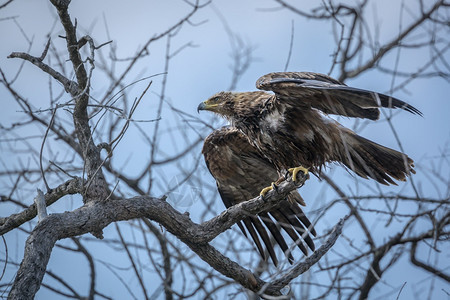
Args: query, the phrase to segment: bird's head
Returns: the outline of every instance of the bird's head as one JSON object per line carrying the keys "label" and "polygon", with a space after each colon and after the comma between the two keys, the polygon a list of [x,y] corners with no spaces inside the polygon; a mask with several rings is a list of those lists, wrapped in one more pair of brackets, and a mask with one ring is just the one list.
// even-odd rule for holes
{"label": "bird's head", "polygon": [[223,117],[233,123],[245,119],[257,116],[259,115],[261,109],[264,109],[269,100],[273,97],[272,95],[262,91],[255,91],[253,92],[220,92],[214,95],[207,100],[199,104],[197,111],[204,110],[211,111]]}
{"label": "bird's head", "polygon": [[211,97],[205,101],[200,103],[197,109],[198,113],[201,110],[206,110],[211,111],[220,115],[224,117],[229,117],[233,114],[234,108],[235,99],[236,95],[232,92],[219,92]]}

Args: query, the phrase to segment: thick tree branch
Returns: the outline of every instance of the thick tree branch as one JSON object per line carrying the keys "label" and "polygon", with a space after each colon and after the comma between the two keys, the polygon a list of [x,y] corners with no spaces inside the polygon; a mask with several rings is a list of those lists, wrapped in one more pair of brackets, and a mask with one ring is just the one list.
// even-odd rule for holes
{"label": "thick tree branch", "polygon": [[[81,57],[79,43],[76,36],[76,29],[71,20],[68,10],[69,1],[65,1],[51,0],[51,2],[57,9],[60,20],[66,33],[67,50],[77,79],[77,84],[82,92],[76,96],[73,118],[75,130],[82,150],[88,180],[86,186],[87,186],[83,200],[86,202],[93,201],[103,200],[107,199],[108,193],[107,184],[101,169],[102,163],[100,156],[101,149],[95,146],[89,124],[89,119],[87,109],[89,98],[89,82],[91,73],[88,75]],[[91,65],[91,72],[94,67],[94,46],[91,37],[82,37],[86,40],[90,42],[91,51],[88,60]]]}
{"label": "thick tree branch", "polygon": [[[96,269],[98,263],[105,264],[134,299],[160,297],[164,293],[166,298],[213,297],[219,292],[231,295],[235,287],[239,294],[244,288],[254,292],[256,297],[283,299],[288,297],[281,290],[289,284],[297,298],[326,298],[333,294],[345,298],[367,298],[383,278],[383,274],[401,258],[408,258],[402,262],[415,264],[435,278],[449,279],[445,268],[434,262],[421,261],[416,248],[417,244],[437,252],[449,237],[448,199],[435,199],[431,190],[423,189],[428,198],[410,197],[405,187],[403,196],[367,185],[371,193],[361,197],[366,191],[365,183],[348,189],[337,179],[325,178],[339,196],[330,204],[323,202],[311,212],[318,220],[334,218],[334,205],[348,205],[350,218],[355,217],[356,223],[346,222],[346,230],[356,229],[356,235],[349,235],[336,244],[343,227],[342,221],[319,238],[326,242],[308,257],[266,279],[272,269],[262,258],[255,272],[230,259],[232,254],[241,259],[242,246],[234,240],[219,238],[226,252],[222,253],[210,244],[213,239],[244,218],[275,208],[297,186],[289,178],[263,199],[258,197],[232,207],[202,223],[194,223],[187,213],[180,213],[162,198],[147,197],[148,182],[159,190],[171,189],[172,179],[164,176],[166,169],[176,165],[176,169],[183,177],[181,194],[192,191],[188,200],[198,200],[192,207],[201,220],[212,216],[216,198],[208,196],[216,187],[205,181],[201,170],[187,167],[198,166],[199,153],[192,162],[189,156],[194,153],[210,125],[166,103],[182,120],[160,128],[156,140],[148,134],[150,127],[134,126],[141,136],[133,141],[133,147],[148,146],[154,153],[145,165],[142,174],[136,176],[133,167],[134,160],[142,161],[142,157],[125,147],[112,159],[99,156],[104,148],[110,155],[132,121],[140,122],[123,113],[129,109],[131,94],[124,90],[128,86],[124,81],[132,69],[147,64],[143,59],[149,55],[155,42],[165,37],[172,39],[188,24],[193,26],[197,11],[208,4],[210,0],[180,0],[193,7],[159,34],[147,36],[125,66],[116,65],[116,55],[101,54],[90,36],[77,37],[77,21],[69,15],[70,0],[50,0],[58,12],[60,25],[64,32],[61,37],[66,41],[65,50],[49,42],[40,56],[14,52],[8,57],[20,58],[21,66],[12,80],[8,80],[0,68],[0,80],[26,115],[27,120],[0,125],[2,149],[24,151],[13,155],[14,161],[0,162],[8,167],[0,175],[9,178],[12,186],[0,197],[5,206],[11,203],[24,211],[0,220],[0,236],[15,229],[28,235],[23,259],[9,295],[10,299],[34,298],[41,285],[63,297],[94,299],[98,297],[110,298],[99,291],[104,272]],[[336,46],[332,64],[341,64],[341,79],[358,76],[372,67],[393,76],[392,90],[402,88],[419,77],[444,76],[449,65],[444,55],[448,49],[448,39],[445,34],[448,0],[419,1],[418,5],[403,3],[400,12],[407,12],[412,21],[404,25],[400,14],[399,29],[394,36],[379,36],[379,26],[370,24],[367,11],[373,1],[364,0],[348,5],[326,0],[306,11],[304,6],[292,5],[283,0],[273,0],[283,7],[303,17],[342,26],[333,28]],[[116,262],[100,260],[86,232],[101,237],[101,230],[113,222],[141,219],[147,224],[148,228],[139,223],[120,224],[132,235],[114,236],[97,242],[118,252],[125,247],[135,272],[133,278],[140,280],[141,290],[131,289],[123,279],[129,268],[116,272]],[[68,178],[75,178],[46,193],[42,202],[48,206],[68,194],[81,194],[85,204],[78,210],[50,215],[32,223],[35,228],[30,234],[23,224],[36,217],[36,206],[29,201],[32,197],[18,199],[45,177],[56,186]],[[84,254],[88,263],[85,292],[80,292],[61,277],[47,270],[50,256],[55,247]],[[30,62],[49,75],[49,109],[34,109],[32,101],[20,96],[13,86],[24,65]],[[399,56],[404,49],[430,50],[430,58],[420,64],[407,62],[409,73],[400,65],[385,68],[377,66],[396,48]],[[439,158],[423,158],[419,164],[423,166],[431,161],[429,172],[438,196],[447,195],[448,179],[442,175],[448,159],[447,149],[438,152]],[[34,124],[41,124],[56,135],[44,141],[47,152],[37,150],[24,132]],[[97,64],[108,74],[110,81],[105,90],[99,86],[91,96],[91,77]],[[387,222],[383,238],[374,238],[374,228],[386,218],[397,218],[402,228]],[[38,154],[43,157],[48,155],[58,169],[35,171]],[[320,260],[320,271],[327,271],[329,278],[300,276]],[[72,118],[73,126],[58,112],[53,122],[43,113],[63,106]],[[111,192],[103,174],[103,166],[118,182]],[[149,282],[144,279],[155,270],[160,274],[159,282]],[[43,281],[45,272],[60,283],[60,288]],[[66,247],[57,240],[72,238],[77,247]],[[145,250],[153,265],[149,267],[140,257]],[[430,286],[430,298],[439,290],[432,279]],[[332,248],[336,251],[332,261],[323,256]],[[173,147],[165,147],[166,136],[173,139]],[[63,89],[54,87],[54,79],[71,95],[66,95]],[[174,203],[184,207],[185,196]],[[405,77],[403,82],[394,84],[394,78]],[[71,149],[58,147],[63,140]],[[431,228],[421,224],[431,218]],[[198,186],[209,193],[198,195]],[[167,51],[167,60],[177,54]],[[7,261],[18,270],[19,263]],[[134,236],[145,238],[145,245]],[[440,262],[443,253],[435,253]],[[283,221],[276,228],[284,230]],[[99,63],[94,60],[94,54],[100,57]],[[285,237],[291,235],[287,231],[281,233]],[[74,171],[81,178],[71,177]],[[158,226],[165,227],[166,236]],[[127,119],[122,130],[119,125]],[[25,148],[15,147],[22,142]],[[300,178],[300,186],[307,178]],[[20,29],[20,23],[11,17]],[[198,138],[193,140],[192,131]],[[83,240],[90,241],[85,247]],[[42,138],[41,134],[31,138]]]}
{"label": "thick tree branch", "polygon": [[[259,197],[232,207],[216,217],[199,225],[191,221],[188,215],[179,213],[169,204],[165,202],[165,198],[157,198],[146,196],[140,196],[129,199],[123,199],[106,201],[99,201],[88,203],[75,211],[49,215],[39,223],[28,238],[25,249],[25,254],[9,296],[10,299],[32,298],[39,288],[53,247],[57,240],[84,234],[90,232],[98,232],[113,222],[146,217],[159,223],[185,243],[217,270],[223,274],[236,280],[244,286],[252,289],[259,288],[259,281],[253,279],[245,269],[227,259],[228,260],[216,261],[217,251],[206,243],[238,221],[242,220],[249,213],[254,214],[275,207],[278,201],[283,201],[287,194],[306,180],[307,176],[301,176],[295,184],[290,178],[280,183],[278,191],[269,191],[264,199]],[[233,269],[236,273],[230,273]]]}
{"label": "thick tree branch", "polygon": [[43,71],[51,76],[63,85],[66,92],[70,93],[72,96],[76,96],[79,92],[78,86],[76,82],[70,80],[60,73],[48,65],[42,62],[42,59],[30,55],[30,54],[19,52],[12,52],[7,58],[20,58],[24,60],[28,61],[35,65]]}
{"label": "thick tree branch", "polygon": [[[86,203],[93,200],[105,200],[108,194],[107,185],[101,168],[102,164],[100,157],[100,149],[96,147],[92,138],[92,133],[89,124],[89,119],[87,111],[89,100],[89,81],[91,73],[88,75],[81,57],[79,44],[76,37],[76,28],[72,23],[67,9],[70,1],[63,1],[51,0],[52,4],[56,7],[62,24],[66,33],[67,50],[77,79],[77,83],[72,82],[61,74],[42,62],[42,58],[37,58],[25,53],[13,53],[8,57],[12,58],[15,57],[24,59],[31,62],[63,84],[65,88],[75,99],[75,105],[73,117],[75,131],[77,135],[82,151],[83,158],[85,162],[85,170],[87,174],[87,187],[83,199]],[[88,59],[91,65],[91,72],[94,67],[94,52],[95,48],[91,37],[85,36],[83,40],[88,41],[91,48],[90,56]]]}
{"label": "thick tree branch", "polygon": [[[0,218],[0,236],[18,227],[36,217],[37,213],[36,204],[31,204],[28,208],[21,212],[16,214],[11,215],[5,218]],[[82,178],[75,178],[66,182],[51,190],[50,192],[45,194],[45,202],[47,207],[51,205],[61,198],[67,195],[77,194],[82,192]]]}
{"label": "thick tree branch", "polygon": [[[68,8],[70,1],[64,1],[53,0],[49,1],[57,8],[58,15],[66,33],[65,37],[67,44],[67,48],[69,55],[70,61],[72,62],[78,84],[81,90],[85,89],[88,83],[88,78],[87,73],[80,55],[79,50],[78,43],[76,35],[76,28],[73,24],[71,20],[70,16],[68,12]],[[79,99],[80,105],[79,109],[83,111],[86,107],[88,102],[88,96],[89,92],[87,91],[84,96]]]}
{"label": "thick tree branch", "polygon": [[[263,211],[267,211],[272,208],[277,206],[277,204],[285,198],[293,190],[303,185],[309,175],[298,174],[296,183],[292,179],[289,175],[288,179],[282,182],[277,186],[277,190],[271,190],[266,194],[265,198],[259,197],[250,200],[233,206],[212,219],[201,224],[199,228],[196,228],[192,234],[197,237],[195,239],[197,243],[207,242],[216,237],[218,233],[222,232],[229,228],[238,221],[242,220],[243,216],[255,215]],[[221,232],[216,232],[218,228]]]}

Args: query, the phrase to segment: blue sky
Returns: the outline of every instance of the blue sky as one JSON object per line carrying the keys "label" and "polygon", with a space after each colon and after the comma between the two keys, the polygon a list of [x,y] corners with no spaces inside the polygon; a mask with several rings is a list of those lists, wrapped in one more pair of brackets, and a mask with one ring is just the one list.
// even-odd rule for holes
{"label": "blue sky", "polygon": [[[218,15],[222,15],[231,30],[237,33],[245,43],[254,46],[254,61],[238,83],[236,90],[254,90],[256,78],[266,73],[283,70],[288,56],[292,22],[294,26],[293,51],[288,70],[328,73],[332,60],[332,54],[336,47],[330,24],[302,19],[286,10],[275,9],[274,1],[233,1],[217,0],[210,6],[199,11],[192,20],[195,26],[186,24],[173,39],[171,46],[172,52],[187,44],[191,45],[171,59],[166,92],[166,101],[187,113],[194,114],[199,103],[218,91],[227,89],[231,80],[232,49],[223,23]],[[437,166],[434,157],[449,152],[450,130],[448,116],[450,112],[449,85],[443,78],[415,80],[404,90],[396,91],[393,95],[413,105],[423,112],[424,118],[402,112],[396,115],[393,122],[405,152],[416,161],[417,171],[414,181],[418,183],[421,195],[428,197],[448,197],[448,189],[432,176],[430,169],[440,167],[442,176],[449,176],[449,165]],[[191,9],[181,1],[73,1],[70,7],[71,18],[77,18],[80,32],[88,32],[97,45],[112,39],[119,58],[131,57],[148,38],[165,30]],[[56,36],[63,33],[60,24],[53,25],[55,13],[47,0],[15,1],[0,12],[0,38],[2,42],[0,48],[0,66],[8,74],[15,74],[21,65],[19,60],[5,59],[12,51],[23,51],[39,57],[51,31],[52,42],[63,49],[63,41]],[[37,108],[48,108],[49,78],[31,64],[24,64],[22,73],[14,86]],[[382,0],[370,7],[367,18],[369,26],[376,26],[381,41],[389,40],[397,35],[401,2]],[[124,82],[128,82],[164,71],[165,39],[150,47],[150,56],[135,67]],[[126,162],[126,173],[140,172],[141,157],[147,155],[146,150],[137,146],[138,133],[131,131],[116,151],[122,154],[115,158],[118,165]],[[388,93],[393,81],[393,77],[376,71],[368,71],[357,78],[347,81],[347,85]],[[391,67],[395,62],[396,55],[400,55],[399,70],[415,71],[425,63],[428,51],[404,51],[388,55],[382,63]],[[392,148],[400,148],[386,122],[369,123],[360,133],[365,137]],[[308,203],[308,208],[312,210],[319,208],[334,194],[313,178],[301,191]],[[414,283],[429,276],[403,264],[405,268],[397,268],[397,273],[386,273],[387,280],[402,276],[394,285],[408,281],[403,300],[414,293]],[[135,117],[139,119],[156,119],[157,95],[160,91],[161,81],[156,77],[149,96],[143,101]],[[23,115],[3,87],[0,87],[0,97],[4,105],[0,113],[1,124],[10,124],[22,119]],[[365,189],[374,182],[365,182],[359,187],[347,173],[336,167],[330,171],[350,194],[357,188]],[[100,98],[107,84],[104,74],[97,70],[92,80],[92,95]],[[169,128],[174,116],[165,105],[161,123],[164,128]],[[131,99],[138,96],[146,84],[142,83],[127,89]],[[335,218],[326,219],[319,226],[323,231],[343,216],[337,210]],[[50,261],[50,268],[57,268],[64,259],[56,250]],[[16,154],[8,153],[4,163],[10,167],[19,166]],[[16,20],[33,43],[30,51],[21,30],[13,20],[1,20],[16,15]],[[402,189],[407,193],[411,192],[410,182],[399,186],[387,188],[386,192]],[[76,200],[51,209],[62,211],[78,204]],[[403,14],[403,26],[407,25],[416,12],[413,5],[411,14]],[[14,249],[20,259],[23,247],[23,237]],[[32,127],[25,134],[42,134],[43,129]],[[391,235],[378,226],[375,230],[380,230],[380,240]],[[213,179],[204,171],[204,180],[213,185]],[[354,126],[353,120],[338,119],[348,126]],[[179,210],[195,211],[195,203]],[[204,120],[213,122],[214,116],[203,114]],[[169,179],[177,175],[167,171],[163,176]],[[117,74],[127,64],[117,64]],[[384,291],[378,287],[374,295],[383,295]],[[217,213],[224,207],[218,202],[215,208]],[[214,126],[218,127],[225,122],[214,120]],[[30,143],[40,144],[40,139],[30,139]],[[164,185],[161,181],[161,189],[153,192],[164,193]],[[48,293],[41,289],[39,296],[43,298]],[[302,1],[302,7],[306,9],[309,1]],[[436,290],[445,285],[438,280]],[[168,139],[160,141],[174,147]],[[109,47],[102,51],[108,56]],[[374,219],[372,224],[378,224],[379,219]],[[22,155],[22,162],[28,159]],[[106,22],[109,34],[105,30]]]}

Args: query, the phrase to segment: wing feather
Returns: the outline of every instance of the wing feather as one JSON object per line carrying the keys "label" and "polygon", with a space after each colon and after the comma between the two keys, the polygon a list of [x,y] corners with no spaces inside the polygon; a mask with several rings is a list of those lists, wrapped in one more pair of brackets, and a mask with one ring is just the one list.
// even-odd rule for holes
{"label": "wing feather", "polygon": [[[277,170],[250,144],[245,136],[238,129],[225,127],[211,133],[205,140],[202,152],[204,155],[207,166],[216,181],[221,198],[227,208],[235,204],[243,202],[258,196],[260,190],[278,178]],[[293,263],[293,257],[288,251],[288,246],[280,230],[282,228],[306,255],[307,250],[297,233],[304,234],[304,239],[310,248],[315,249],[309,233],[316,234],[314,229],[299,205],[304,205],[304,201],[297,191],[293,191],[288,197],[289,201],[281,201],[280,207],[274,209],[267,213],[262,213],[258,216],[249,216],[237,224],[246,237],[246,230],[254,242],[261,255],[265,260],[266,256],[263,245],[276,266],[278,261],[268,231],[286,255],[289,261]],[[305,234],[305,228],[309,228],[309,232]]]}
{"label": "wing feather", "polygon": [[378,119],[380,114],[379,107],[394,108],[400,108],[414,114],[423,115],[420,111],[414,107],[398,99],[384,94],[346,86],[346,85],[328,76],[321,74],[309,72],[275,72],[262,76],[257,80],[256,87],[262,90],[269,90],[275,92],[279,100],[286,101],[294,105],[303,105],[312,107],[320,110],[328,114],[334,114],[352,117],[367,118],[373,120]]}

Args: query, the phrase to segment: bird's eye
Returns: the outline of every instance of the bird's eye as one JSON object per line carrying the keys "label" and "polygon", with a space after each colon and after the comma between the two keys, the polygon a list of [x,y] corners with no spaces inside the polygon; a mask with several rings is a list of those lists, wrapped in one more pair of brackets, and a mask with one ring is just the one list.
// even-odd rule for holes
{"label": "bird's eye", "polygon": [[211,99],[213,103],[214,102],[218,102],[220,98],[219,97],[215,97]]}

